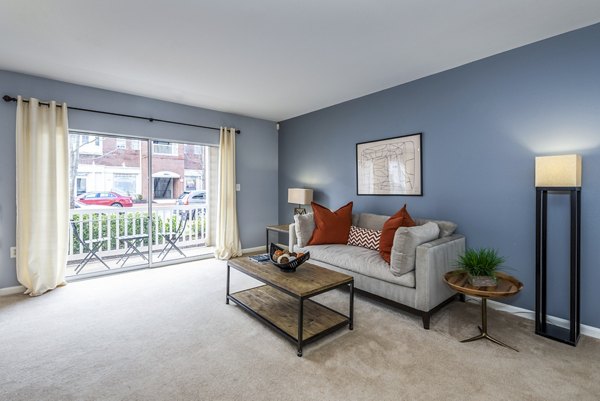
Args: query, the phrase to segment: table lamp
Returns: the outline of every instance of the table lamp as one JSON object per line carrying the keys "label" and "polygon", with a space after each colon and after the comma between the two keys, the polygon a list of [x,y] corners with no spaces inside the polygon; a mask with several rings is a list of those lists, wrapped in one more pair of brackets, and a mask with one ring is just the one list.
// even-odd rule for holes
{"label": "table lamp", "polygon": [[306,209],[301,206],[311,203],[313,199],[313,189],[295,188],[288,188],[288,203],[298,204],[298,208],[294,208],[294,214],[306,214]]}

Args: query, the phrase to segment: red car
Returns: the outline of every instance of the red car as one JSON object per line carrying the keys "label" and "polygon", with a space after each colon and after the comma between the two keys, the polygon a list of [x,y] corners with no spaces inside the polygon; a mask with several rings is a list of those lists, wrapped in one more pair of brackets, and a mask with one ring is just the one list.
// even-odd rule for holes
{"label": "red car", "polygon": [[121,195],[115,192],[88,192],[79,196],[77,199],[79,202],[90,205],[98,205],[118,207],[132,207],[133,203],[132,198],[128,196]]}

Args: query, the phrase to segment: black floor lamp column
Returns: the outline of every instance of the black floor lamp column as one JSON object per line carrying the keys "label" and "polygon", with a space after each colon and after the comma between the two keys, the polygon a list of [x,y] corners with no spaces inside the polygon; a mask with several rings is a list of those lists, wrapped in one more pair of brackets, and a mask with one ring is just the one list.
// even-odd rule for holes
{"label": "black floor lamp column", "polygon": [[[581,157],[577,155],[566,155],[564,156],[556,156],[536,157],[536,307],[535,330],[536,334],[571,345],[576,346],[580,335],[580,233],[581,211]],[[570,288],[569,329],[547,323],[547,204],[548,194],[555,195],[569,195],[570,199]]]}

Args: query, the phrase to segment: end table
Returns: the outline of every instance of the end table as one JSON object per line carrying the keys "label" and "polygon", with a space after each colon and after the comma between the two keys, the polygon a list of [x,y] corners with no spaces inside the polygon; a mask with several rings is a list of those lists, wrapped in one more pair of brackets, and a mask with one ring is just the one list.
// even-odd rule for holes
{"label": "end table", "polygon": [[274,225],[266,226],[266,252],[269,253],[269,244],[270,246],[269,239],[269,232],[271,231],[279,233],[284,233],[289,235],[289,224],[286,224],[282,225]]}
{"label": "end table", "polygon": [[481,326],[479,326],[480,334],[460,342],[469,342],[481,339],[486,339],[504,347],[511,349],[518,352],[518,350],[500,341],[488,334],[487,329],[487,298],[493,298],[508,297],[516,294],[523,288],[523,284],[515,278],[509,275],[499,272],[496,273],[497,281],[497,286],[477,287],[469,284],[467,273],[456,271],[452,271],[444,274],[444,280],[451,288],[460,293],[481,298]]}

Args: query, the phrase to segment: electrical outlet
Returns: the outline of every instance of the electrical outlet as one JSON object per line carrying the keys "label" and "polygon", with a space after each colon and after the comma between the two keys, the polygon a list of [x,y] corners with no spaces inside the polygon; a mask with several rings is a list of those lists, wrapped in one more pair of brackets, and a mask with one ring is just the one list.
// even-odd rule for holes
{"label": "electrical outlet", "polygon": [[17,250],[16,247],[10,247],[10,258],[16,258],[17,254]]}
{"label": "electrical outlet", "polygon": [[241,185],[240,184],[236,184],[236,191],[240,191],[241,189]]}

